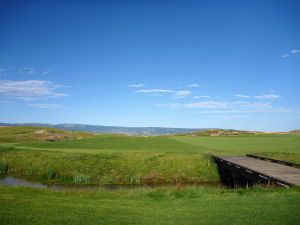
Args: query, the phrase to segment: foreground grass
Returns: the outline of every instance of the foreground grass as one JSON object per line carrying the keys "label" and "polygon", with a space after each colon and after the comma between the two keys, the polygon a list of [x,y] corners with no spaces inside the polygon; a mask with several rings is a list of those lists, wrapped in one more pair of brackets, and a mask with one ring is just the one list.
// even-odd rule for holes
{"label": "foreground grass", "polygon": [[230,190],[215,188],[196,188],[174,189],[174,188],[147,190],[143,189],[111,192],[107,191],[83,192],[55,192],[48,190],[40,190],[25,188],[11,188],[0,186],[0,224],[12,225],[17,224],[41,224],[45,225],[50,224],[159,224],[251,224],[276,224],[280,225],[289,224],[299,224],[300,220],[299,210],[300,204],[300,194],[299,189],[269,189]]}

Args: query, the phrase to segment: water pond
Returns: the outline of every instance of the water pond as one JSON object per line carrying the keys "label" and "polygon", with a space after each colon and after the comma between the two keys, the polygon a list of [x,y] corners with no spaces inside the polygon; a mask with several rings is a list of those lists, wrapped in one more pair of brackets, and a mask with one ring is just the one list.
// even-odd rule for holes
{"label": "water pond", "polygon": [[[146,184],[142,185],[136,184],[131,185],[125,184],[116,184],[94,185],[73,185],[55,184],[51,184],[51,185],[38,182],[29,181],[24,179],[17,178],[12,176],[3,176],[1,177],[0,178],[0,185],[10,186],[14,187],[17,186],[21,186],[42,189],[47,189],[45,188],[51,189],[57,191],[71,190],[74,191],[78,190],[79,191],[89,191],[103,189],[114,191],[115,190],[129,189],[144,188],[171,187],[175,187],[179,185],[173,184]],[[205,183],[191,184],[180,184],[180,186],[219,186],[221,185],[217,182],[203,182]]]}

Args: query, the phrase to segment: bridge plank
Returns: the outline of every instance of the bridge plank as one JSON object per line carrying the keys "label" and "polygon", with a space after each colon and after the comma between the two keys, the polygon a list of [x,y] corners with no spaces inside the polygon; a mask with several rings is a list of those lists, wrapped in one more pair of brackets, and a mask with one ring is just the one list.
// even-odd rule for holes
{"label": "bridge plank", "polygon": [[293,167],[276,163],[253,158],[249,157],[235,156],[229,156],[227,157],[220,157],[218,158],[222,159],[227,162],[246,168],[250,170],[266,176],[274,178],[296,186],[300,186],[300,169]]}

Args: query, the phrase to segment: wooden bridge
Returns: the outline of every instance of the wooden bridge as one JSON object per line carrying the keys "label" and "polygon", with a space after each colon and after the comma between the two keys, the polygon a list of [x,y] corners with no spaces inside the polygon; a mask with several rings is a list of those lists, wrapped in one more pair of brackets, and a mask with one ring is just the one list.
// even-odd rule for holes
{"label": "wooden bridge", "polygon": [[221,181],[224,185],[229,186],[233,188],[238,187],[245,187],[252,186],[255,184],[261,183],[269,185],[277,185],[287,187],[296,186],[300,186],[300,165],[295,163],[272,159],[264,157],[253,155],[249,155],[245,156],[227,156],[225,157],[213,156],[218,166]]}

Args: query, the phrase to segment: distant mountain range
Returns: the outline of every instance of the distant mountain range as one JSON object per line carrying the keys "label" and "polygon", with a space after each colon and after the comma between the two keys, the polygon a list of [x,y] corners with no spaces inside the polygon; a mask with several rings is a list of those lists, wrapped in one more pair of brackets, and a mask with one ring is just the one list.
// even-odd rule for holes
{"label": "distant mountain range", "polygon": [[199,129],[179,128],[175,128],[153,127],[132,127],[110,126],[93,125],[79,124],[68,124],[70,123],[62,124],[56,124],[36,123],[0,123],[0,126],[32,126],[51,127],[66,130],[80,131],[98,133],[113,133],[117,134],[138,135],[166,135],[170,134],[189,133],[197,131],[205,130],[207,129]]}

